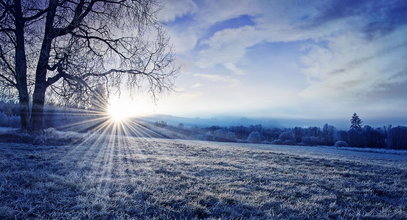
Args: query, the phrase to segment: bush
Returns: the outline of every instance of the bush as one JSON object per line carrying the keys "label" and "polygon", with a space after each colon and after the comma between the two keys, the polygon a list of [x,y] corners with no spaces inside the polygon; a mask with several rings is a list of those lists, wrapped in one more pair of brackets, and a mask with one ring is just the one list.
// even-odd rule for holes
{"label": "bush", "polygon": [[275,139],[277,140],[274,140],[270,143],[272,144],[279,145],[283,144],[283,141],[279,139]]}
{"label": "bush", "polygon": [[295,142],[295,137],[293,132],[291,131],[284,131],[286,132],[282,132],[279,136],[279,139],[283,141],[283,142],[286,141],[290,141]]}
{"label": "bush", "polygon": [[389,146],[394,149],[407,149],[407,127],[399,126],[389,130],[388,138]]}
{"label": "bush", "polygon": [[211,136],[206,134],[197,133],[193,133],[191,136],[192,139],[207,141],[209,141],[211,138]]}
{"label": "bush", "polygon": [[334,146],[337,147],[345,147],[349,146],[347,142],[343,141],[336,141]]}
{"label": "bush", "polygon": [[349,145],[349,146],[356,147],[367,147],[367,143],[366,138],[362,129],[351,129],[348,131]]}
{"label": "bush", "polygon": [[250,133],[247,139],[248,142],[253,143],[259,143],[264,139],[260,133],[261,132],[255,131],[254,131]]}
{"label": "bush", "polygon": [[216,141],[228,141],[235,142],[237,140],[236,135],[232,132],[226,129],[217,129],[219,130],[215,130],[213,134],[215,142]]}
{"label": "bush", "polygon": [[302,138],[302,143],[307,146],[310,146],[321,145],[323,141],[320,137],[311,136],[307,136]]}
{"label": "bush", "polygon": [[2,112],[0,112],[0,126],[8,127],[7,126],[8,122],[8,118],[6,114]]}
{"label": "bush", "polygon": [[284,142],[283,140],[283,145],[295,145],[295,140],[285,140]]}
{"label": "bush", "polygon": [[158,121],[153,124],[157,127],[163,128],[167,126],[167,123],[164,121]]}
{"label": "bush", "polygon": [[20,121],[19,116],[15,115],[8,115],[3,112],[0,112],[0,126],[7,127],[14,127],[16,128],[20,126]]}

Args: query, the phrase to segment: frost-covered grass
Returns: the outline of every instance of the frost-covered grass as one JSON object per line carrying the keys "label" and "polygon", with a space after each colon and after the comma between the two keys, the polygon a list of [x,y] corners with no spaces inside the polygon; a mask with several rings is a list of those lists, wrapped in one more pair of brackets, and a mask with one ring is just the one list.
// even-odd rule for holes
{"label": "frost-covered grass", "polygon": [[381,153],[392,154],[407,155],[407,150],[390,149],[374,148],[366,148],[348,147],[342,147],[343,150],[348,150],[355,151],[366,152]]}
{"label": "frost-covered grass", "polygon": [[[60,146],[47,146],[16,143],[0,143],[0,219],[24,219],[28,218],[49,219],[83,219],[94,218],[111,219],[134,218],[139,219],[152,218],[175,219],[196,218],[229,218],[278,219],[284,218],[305,219],[319,219],[336,218],[340,219],[369,218],[407,219],[407,172],[405,155],[393,155],[398,157],[389,164],[375,163],[378,158],[372,158],[369,163],[346,156],[342,159],[332,156],[335,151],[331,151],[330,159],[326,159],[319,148],[303,148],[308,154],[299,153],[299,150],[268,147],[264,144],[262,148],[241,144],[227,144],[193,141],[133,138],[110,136],[103,138],[91,138],[80,144]],[[363,152],[355,152],[359,154],[372,154]]]}

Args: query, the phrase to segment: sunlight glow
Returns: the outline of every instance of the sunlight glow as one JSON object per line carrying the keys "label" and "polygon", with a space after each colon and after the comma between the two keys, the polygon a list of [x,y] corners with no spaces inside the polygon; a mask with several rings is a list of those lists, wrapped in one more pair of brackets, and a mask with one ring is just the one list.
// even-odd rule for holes
{"label": "sunlight glow", "polygon": [[120,97],[122,98],[114,98],[109,101],[109,104],[107,110],[108,115],[110,119],[116,122],[126,121],[130,118],[134,117],[138,117],[148,115],[153,113],[153,107],[151,101],[151,100],[136,99],[136,100],[130,98],[124,97]]}
{"label": "sunlight glow", "polygon": [[108,108],[108,113],[110,117],[113,121],[123,121],[131,117],[135,116],[134,106],[132,106],[130,102],[121,100],[115,100],[111,102]]}

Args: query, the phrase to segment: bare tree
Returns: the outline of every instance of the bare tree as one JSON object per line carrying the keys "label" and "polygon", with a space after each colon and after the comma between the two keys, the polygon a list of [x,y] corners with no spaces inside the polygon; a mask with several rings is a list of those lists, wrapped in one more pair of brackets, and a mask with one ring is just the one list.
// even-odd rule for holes
{"label": "bare tree", "polygon": [[[63,97],[76,97],[86,100],[94,94],[100,86],[104,86],[107,91],[114,89],[119,90],[123,88],[133,89],[145,85],[154,97],[158,93],[171,88],[177,71],[173,64],[174,56],[168,44],[168,38],[156,18],[156,3],[151,0],[41,0],[37,1],[11,0],[0,0],[0,86],[8,89],[18,95],[20,106],[21,127],[25,129],[38,130],[42,128],[44,105],[47,95],[57,95]],[[29,92],[33,88],[31,114],[29,114]]]}

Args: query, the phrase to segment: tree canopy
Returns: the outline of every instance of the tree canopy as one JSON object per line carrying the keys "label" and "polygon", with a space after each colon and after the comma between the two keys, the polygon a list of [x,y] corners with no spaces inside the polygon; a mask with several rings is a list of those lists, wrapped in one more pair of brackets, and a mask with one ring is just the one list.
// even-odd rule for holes
{"label": "tree canopy", "polygon": [[[154,0],[41,0],[37,1],[11,0],[0,0],[0,83],[5,95],[12,98],[17,96],[20,103],[21,128],[41,129],[42,123],[43,108],[46,96],[76,103],[89,103],[90,99],[105,98],[94,94],[102,90],[108,93],[125,88],[129,90],[142,87],[147,89],[153,96],[165,90],[171,89],[177,69],[174,65],[174,55],[168,42],[168,38],[160,23],[156,20],[157,5]],[[29,111],[30,99],[32,102],[31,115]]]}

